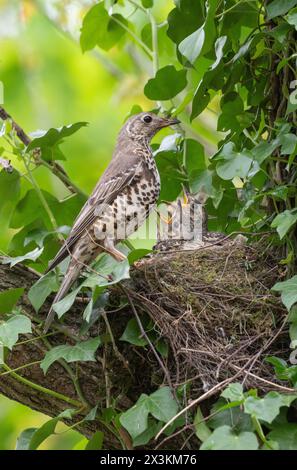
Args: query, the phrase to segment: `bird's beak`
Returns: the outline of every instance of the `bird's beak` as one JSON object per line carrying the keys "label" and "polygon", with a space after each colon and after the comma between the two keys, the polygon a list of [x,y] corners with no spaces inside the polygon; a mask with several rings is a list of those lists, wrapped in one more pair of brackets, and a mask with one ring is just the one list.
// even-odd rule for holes
{"label": "bird's beak", "polygon": [[175,125],[181,123],[179,122],[181,121],[176,118],[164,118],[163,120],[162,127],[166,127]]}

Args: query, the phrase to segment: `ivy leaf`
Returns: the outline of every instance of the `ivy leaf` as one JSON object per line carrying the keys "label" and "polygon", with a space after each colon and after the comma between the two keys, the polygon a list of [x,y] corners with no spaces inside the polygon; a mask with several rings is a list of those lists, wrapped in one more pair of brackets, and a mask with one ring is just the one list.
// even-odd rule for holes
{"label": "ivy leaf", "polygon": [[147,341],[142,335],[137,322],[135,318],[131,318],[128,322],[124,331],[120,339],[122,341],[124,341],[134,345],[144,347],[147,343]]}
{"label": "ivy leaf", "polygon": [[55,272],[51,271],[50,272],[38,279],[38,280],[30,289],[28,293],[28,297],[36,312],[38,312],[40,308],[50,293],[57,290],[59,286],[56,276]]}
{"label": "ivy leaf", "polygon": [[11,257],[7,257],[5,256],[1,258],[1,263],[4,264],[10,264],[10,268],[21,262],[27,261],[28,260],[32,261],[36,261],[40,256],[42,253],[44,248],[42,247],[40,248],[36,248],[33,250],[21,256]]}
{"label": "ivy leaf", "polygon": [[19,198],[20,190],[20,175],[18,171],[14,170],[10,173],[3,171],[0,172],[0,215],[5,217],[9,222],[14,205]]}
{"label": "ivy leaf", "polygon": [[157,71],[156,76],[148,81],[144,88],[144,92],[147,97],[152,100],[168,100],[174,97],[179,93],[186,87],[187,83],[186,74],[187,74],[186,70],[181,70],[177,71],[173,65],[167,65]]}
{"label": "ivy leaf", "polygon": [[291,25],[295,26],[296,31],[297,29],[297,8],[293,8],[288,14],[286,18],[287,22]]}
{"label": "ivy leaf", "polygon": [[67,409],[61,413],[56,417],[47,421],[39,428],[30,428],[23,431],[17,441],[17,447],[20,439],[21,439],[21,445],[22,447],[17,450],[35,450],[51,435],[55,433],[56,425],[62,418],[66,418],[71,419],[74,409]]}
{"label": "ivy leaf", "polygon": [[55,347],[48,351],[45,356],[41,363],[41,367],[45,375],[51,364],[60,359],[64,359],[68,363],[79,361],[96,361],[95,357],[95,353],[101,343],[100,337],[96,337],[86,341],[80,342],[73,346],[69,345],[63,345]]}
{"label": "ivy leaf", "polygon": [[267,4],[266,8],[267,14],[267,20],[271,20],[277,16],[281,16],[288,12],[288,11],[296,5],[297,5],[297,0],[273,0],[272,2]]}
{"label": "ivy leaf", "polygon": [[202,5],[198,2],[193,2],[193,0],[181,0],[178,2],[178,6],[171,11],[168,16],[168,29],[167,34],[174,43],[179,44],[182,40],[188,36],[200,27],[203,22],[203,14]]}
{"label": "ivy leaf", "polygon": [[147,429],[148,425],[148,418],[149,410],[147,405],[147,401],[148,395],[142,393],[141,395],[135,404],[128,410],[122,414],[120,418],[120,422],[124,428],[128,431],[133,440],[140,435]]}
{"label": "ivy leaf", "polygon": [[21,296],[22,296],[24,292],[24,288],[12,288],[14,289],[9,289],[0,293],[0,314],[9,313],[10,313],[13,308],[16,304]]}
{"label": "ivy leaf", "polygon": [[194,63],[199,56],[202,50],[205,38],[204,23],[198,30],[194,32],[189,36],[187,37],[179,44],[178,48],[182,55],[188,59],[190,63]]}
{"label": "ivy leaf", "polygon": [[134,406],[122,414],[120,418],[121,423],[129,433],[134,440],[143,433],[145,432],[148,427],[148,415],[150,413],[157,419],[163,422],[168,422],[177,412],[178,407],[169,387],[163,387],[158,390],[149,396],[145,394],[142,394]]}
{"label": "ivy leaf", "polygon": [[204,147],[197,141],[193,139],[187,139],[184,141],[185,151],[185,164],[188,174],[195,170],[202,170],[206,169],[206,161],[204,151]]}
{"label": "ivy leaf", "polygon": [[211,436],[206,439],[201,446],[199,450],[257,450],[259,446],[256,435],[251,432],[246,432],[234,433],[231,427],[226,425],[215,429]]}
{"label": "ivy leaf", "polygon": [[82,127],[87,126],[88,122],[77,122],[77,123],[64,126],[60,128],[51,128],[46,131],[38,131],[37,136],[33,138],[29,145],[28,144],[27,150],[30,151],[36,148],[40,148],[42,153],[42,157],[47,161],[52,160],[65,159],[65,158],[59,148],[58,145],[63,142],[63,139],[70,136],[76,132]]}
{"label": "ivy leaf", "polygon": [[162,426],[162,423],[159,423],[153,420],[148,419],[148,426],[146,430],[141,434],[136,437],[133,441],[133,445],[134,447],[146,445],[160,430]]}
{"label": "ivy leaf", "polygon": [[206,423],[200,407],[198,407],[197,410],[194,420],[195,433],[198,438],[201,442],[203,442],[210,437],[211,433],[211,431],[209,427],[208,427]]}
{"label": "ivy leaf", "polygon": [[141,2],[144,8],[152,8],[154,3],[154,0],[141,0]]}
{"label": "ivy leaf", "polygon": [[281,154],[284,155],[288,155],[292,154],[295,150],[297,145],[297,137],[295,134],[289,133],[287,134],[281,135],[279,138],[280,144],[281,142]]}
{"label": "ivy leaf", "polygon": [[120,15],[116,14],[110,16],[106,10],[103,2],[95,5],[88,11],[83,20],[80,39],[80,44],[83,52],[93,49],[96,45],[107,51],[112,47],[125,35],[125,31],[117,21],[118,21],[127,26],[128,24],[127,20]]}
{"label": "ivy leaf", "polygon": [[275,217],[271,224],[271,227],[276,229],[279,235],[279,236],[281,240],[296,223],[297,221],[297,214],[296,210],[292,209],[294,210],[286,210]]}
{"label": "ivy leaf", "polygon": [[30,333],[32,332],[30,319],[24,315],[20,315],[12,315],[4,322],[0,323],[0,344],[5,347],[7,347],[11,350],[18,340],[20,334]]}
{"label": "ivy leaf", "polygon": [[297,397],[297,395],[282,395],[277,392],[269,392],[264,398],[252,397],[247,397],[244,403],[244,409],[245,413],[252,415],[251,416],[268,423],[272,423],[272,422],[278,415],[282,406],[289,406]]}
{"label": "ivy leaf", "polygon": [[227,36],[222,36],[216,39],[215,46],[216,59],[214,63],[212,65],[210,69],[213,70],[220,64],[221,60],[223,57],[224,46],[225,46],[227,40]]}
{"label": "ivy leaf", "polygon": [[85,450],[101,450],[102,448],[103,443],[104,433],[100,431],[96,431],[98,432],[95,432],[91,439],[88,442],[85,448]]}
{"label": "ivy leaf", "polygon": [[157,419],[161,421],[166,423],[176,415],[178,410],[178,406],[175,400],[169,387],[162,387],[148,397],[148,408],[151,414]]}
{"label": "ivy leaf", "polygon": [[281,292],[281,299],[283,303],[286,307],[288,311],[290,310],[293,305],[297,302],[297,275],[296,275],[286,281],[276,283],[272,288],[271,290],[279,292]]}
{"label": "ivy leaf", "polygon": [[75,289],[72,291],[59,301],[54,303],[53,305],[53,309],[57,314],[59,319],[60,318],[71,308],[81,287],[79,285],[79,287]]}
{"label": "ivy leaf", "polygon": [[293,423],[287,423],[279,425],[275,428],[268,434],[268,438],[278,443],[280,450],[297,450],[297,424]]}
{"label": "ivy leaf", "polygon": [[221,394],[222,397],[231,401],[231,402],[236,401],[240,401],[244,399],[242,383],[231,383]]}
{"label": "ivy leaf", "polygon": [[251,153],[247,150],[243,150],[242,152],[236,152],[234,149],[234,143],[230,142],[227,144],[225,144],[219,154],[217,154],[216,159],[222,160],[217,163],[216,170],[217,174],[224,180],[231,180],[237,176],[241,178],[247,177],[253,162]]}
{"label": "ivy leaf", "polygon": [[34,434],[38,428],[28,428],[24,430],[23,430],[19,436],[17,437],[16,446],[16,450],[28,450],[31,439]]}

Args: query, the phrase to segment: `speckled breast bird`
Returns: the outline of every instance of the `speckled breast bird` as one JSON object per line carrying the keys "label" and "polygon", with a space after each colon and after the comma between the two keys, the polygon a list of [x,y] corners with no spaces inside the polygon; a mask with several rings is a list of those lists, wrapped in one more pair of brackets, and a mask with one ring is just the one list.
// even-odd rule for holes
{"label": "speckled breast bird", "polygon": [[[178,119],[160,117],[153,113],[144,112],[130,118],[121,129],[113,155],[112,160],[76,219],[69,235],[65,242],[49,266],[46,272],[51,270],[67,257],[71,256],[68,268],[59,290],[54,299],[53,304],[62,299],[67,293],[79,275],[82,269],[87,266],[103,251],[107,252],[117,260],[122,261],[126,257],[115,247],[118,242],[128,237],[143,223],[158,200],[160,189],[160,178],[150,146],[151,139],[162,128],[179,123]],[[44,331],[47,331],[54,318],[55,314],[52,305],[45,322]]]}

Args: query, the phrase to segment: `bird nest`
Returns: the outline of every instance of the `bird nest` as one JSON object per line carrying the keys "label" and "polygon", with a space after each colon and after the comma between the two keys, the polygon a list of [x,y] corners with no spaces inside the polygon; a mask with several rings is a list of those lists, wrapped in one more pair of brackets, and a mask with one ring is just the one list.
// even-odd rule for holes
{"label": "bird nest", "polygon": [[274,283],[283,276],[277,255],[270,252],[261,245],[244,245],[229,241],[220,246],[203,247],[193,251],[184,251],[160,254],[140,262],[132,274],[134,296],[133,300],[139,311],[146,312],[153,320],[160,335],[168,340],[171,350],[170,359],[166,364],[173,383],[178,384],[193,380],[195,389],[206,391],[228,378],[244,382],[247,387],[256,387],[262,390],[283,388],[275,379],[272,366],[264,360],[266,356],[275,355],[287,359],[289,355],[289,340],[286,322],[286,312],[280,300],[270,290]]}

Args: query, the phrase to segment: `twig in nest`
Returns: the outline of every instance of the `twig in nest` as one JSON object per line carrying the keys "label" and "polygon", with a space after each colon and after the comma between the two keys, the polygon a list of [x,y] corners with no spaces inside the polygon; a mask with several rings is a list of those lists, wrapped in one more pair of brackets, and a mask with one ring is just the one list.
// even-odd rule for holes
{"label": "twig in nest", "polygon": [[129,363],[124,357],[119,350],[116,344],[111,327],[109,322],[105,311],[103,310],[101,314],[105,322],[108,333],[109,334],[115,356],[121,361],[125,369],[127,369],[132,377],[133,377],[133,375],[130,369],[129,364]]}
{"label": "twig in nest", "polygon": [[124,287],[121,284],[121,287],[127,298],[137,322],[143,337],[145,338],[149,345],[160,366],[163,371],[169,386],[173,392],[175,395],[175,393],[171,380],[170,375],[167,369],[158,354],[155,348],[144,329],[136,309],[129,292],[128,288]]}

